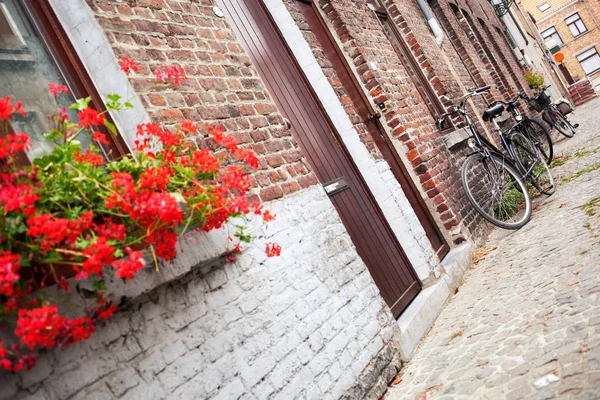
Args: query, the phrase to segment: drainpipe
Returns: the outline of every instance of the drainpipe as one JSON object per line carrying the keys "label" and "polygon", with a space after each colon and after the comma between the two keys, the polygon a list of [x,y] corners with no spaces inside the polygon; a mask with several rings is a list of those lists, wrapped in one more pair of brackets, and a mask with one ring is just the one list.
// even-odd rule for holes
{"label": "drainpipe", "polygon": [[438,45],[441,45],[444,39],[444,34],[441,28],[428,6],[425,2],[425,0],[416,0],[419,7],[421,11],[428,23]]}

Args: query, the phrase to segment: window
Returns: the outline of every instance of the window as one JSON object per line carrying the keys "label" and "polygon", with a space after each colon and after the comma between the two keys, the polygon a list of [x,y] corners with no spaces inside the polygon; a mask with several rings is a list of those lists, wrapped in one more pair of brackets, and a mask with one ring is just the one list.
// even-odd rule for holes
{"label": "window", "polygon": [[538,7],[541,12],[544,12],[551,8],[551,7],[548,3],[544,3],[538,6]]}
{"label": "window", "polygon": [[542,37],[543,37],[546,42],[551,39],[555,39],[554,40],[558,46],[562,46],[563,42],[560,37],[555,28],[556,27],[551,27],[541,32]]}
{"label": "window", "polygon": [[565,19],[565,21],[574,37],[576,37],[586,32],[588,30],[587,29],[585,25],[581,19],[578,13],[576,13]]}
{"label": "window", "polygon": [[577,56],[577,58],[585,72],[588,75],[596,71],[600,70],[600,56],[597,51],[595,47],[584,52]]}
{"label": "window", "polygon": [[[27,112],[26,116],[14,115],[6,132],[6,127],[0,128],[0,135],[12,132],[24,132],[30,136],[32,147],[23,158],[25,163],[52,151],[53,143],[41,135],[51,130],[47,116],[54,114],[57,107],[67,107],[74,102],[74,96],[61,94],[57,103],[54,97],[48,93],[48,83],[65,84],[76,97],[92,97],[92,106],[101,111],[103,104],[87,75],[83,66],[76,57],[75,52],[51,10],[47,0],[0,0],[0,98],[10,96],[17,100],[22,101]],[[108,134],[110,145],[103,149],[107,158],[114,158],[126,152],[123,140]],[[77,121],[77,110],[67,109],[70,120]],[[87,145],[87,138],[80,136],[83,147]]]}

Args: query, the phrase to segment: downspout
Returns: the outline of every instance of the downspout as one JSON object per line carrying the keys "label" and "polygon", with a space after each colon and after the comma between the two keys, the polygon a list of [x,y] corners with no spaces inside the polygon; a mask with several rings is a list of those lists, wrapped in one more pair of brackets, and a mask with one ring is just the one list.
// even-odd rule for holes
{"label": "downspout", "polygon": [[439,24],[433,15],[427,4],[426,5],[425,0],[416,0],[417,3],[422,13],[427,21],[432,32],[435,37],[435,41],[440,47],[444,39],[444,34]]}

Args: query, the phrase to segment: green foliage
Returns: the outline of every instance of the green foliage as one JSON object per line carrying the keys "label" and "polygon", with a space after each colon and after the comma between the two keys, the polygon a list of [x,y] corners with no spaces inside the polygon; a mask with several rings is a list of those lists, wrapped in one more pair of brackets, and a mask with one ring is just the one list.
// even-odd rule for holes
{"label": "green foliage", "polygon": [[522,207],[524,196],[518,189],[514,188],[509,188],[503,195],[500,202],[496,202],[493,206],[495,215],[501,220],[506,220],[514,216],[517,211]]}
{"label": "green foliage", "polygon": [[535,71],[529,71],[524,74],[524,78],[525,80],[532,89],[537,90],[541,90],[541,89],[544,85],[544,76],[541,74]]}

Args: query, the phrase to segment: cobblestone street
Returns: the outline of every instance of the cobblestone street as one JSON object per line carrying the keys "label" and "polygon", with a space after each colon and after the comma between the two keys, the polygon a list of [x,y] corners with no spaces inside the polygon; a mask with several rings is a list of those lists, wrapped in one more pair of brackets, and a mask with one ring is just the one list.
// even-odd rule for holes
{"label": "cobblestone street", "polygon": [[532,221],[518,232],[494,230],[483,247],[491,252],[467,272],[458,291],[451,299],[411,360],[401,371],[402,381],[387,392],[385,400],[416,399],[600,399],[600,129],[600,98],[578,108],[571,120],[581,124],[575,137],[569,140],[554,132],[556,165],[552,171],[559,186],[553,197],[536,199]]}

